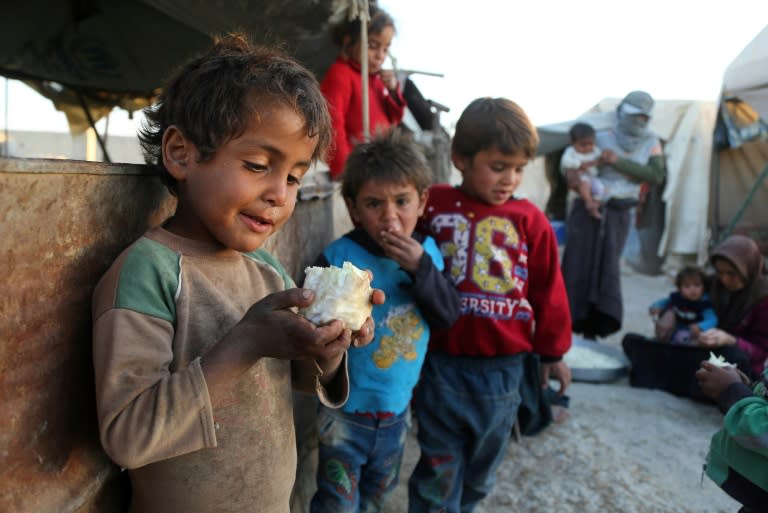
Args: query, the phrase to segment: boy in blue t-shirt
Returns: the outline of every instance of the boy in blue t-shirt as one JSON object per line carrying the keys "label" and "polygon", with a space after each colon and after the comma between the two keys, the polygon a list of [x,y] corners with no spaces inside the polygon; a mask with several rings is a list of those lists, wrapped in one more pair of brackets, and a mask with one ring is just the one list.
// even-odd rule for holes
{"label": "boy in blue t-shirt", "polygon": [[369,346],[349,350],[350,397],[345,406],[336,411],[321,405],[318,417],[319,461],[317,476],[318,490],[311,502],[311,513],[329,512],[380,511],[386,497],[397,485],[409,418],[409,405],[426,353],[431,329],[446,329],[458,318],[460,306],[457,291],[441,273],[444,267],[441,253],[434,240],[413,232],[424,210],[431,181],[431,171],[424,157],[416,147],[399,134],[392,134],[355,147],[347,160],[341,190],[356,228],[326,247],[316,264],[341,266],[345,260],[373,272],[372,286],[384,290],[387,301],[374,307],[375,339]]}

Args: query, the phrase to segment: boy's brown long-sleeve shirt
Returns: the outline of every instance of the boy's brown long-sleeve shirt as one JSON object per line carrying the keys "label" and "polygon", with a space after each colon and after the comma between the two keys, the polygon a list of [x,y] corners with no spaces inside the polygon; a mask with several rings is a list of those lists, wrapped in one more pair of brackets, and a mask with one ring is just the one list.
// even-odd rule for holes
{"label": "boy's brown long-sleeve shirt", "polygon": [[[295,475],[296,461],[291,392],[291,362],[263,357],[232,383],[225,401],[213,408],[200,365],[200,357],[239,321],[251,305],[271,293],[294,285],[278,262],[263,251],[248,254],[218,249],[174,235],[162,229],[153,229],[122,253],[100,282],[94,294],[93,313],[94,318],[93,345],[99,427],[103,447],[116,463],[129,469],[132,483],[132,512],[288,512],[288,500]],[[304,389],[316,389],[325,405],[339,406],[346,398],[329,398],[312,373],[297,378]],[[341,377],[346,380],[346,367]]]}

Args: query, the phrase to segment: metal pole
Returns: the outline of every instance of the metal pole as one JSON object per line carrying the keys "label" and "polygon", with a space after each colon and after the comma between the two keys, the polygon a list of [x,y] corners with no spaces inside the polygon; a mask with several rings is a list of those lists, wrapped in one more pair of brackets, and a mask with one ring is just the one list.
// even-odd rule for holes
{"label": "metal pole", "polygon": [[370,140],[370,134],[369,91],[368,58],[368,33],[369,11],[369,5],[368,0],[362,0],[359,14],[360,20],[360,58],[362,86],[362,103],[363,125],[363,134],[366,141]]}
{"label": "metal pole", "polygon": [[5,80],[4,115],[5,119],[4,126],[4,156],[7,157],[9,156],[9,148],[10,144],[9,135],[9,114],[8,110],[9,106],[9,80],[6,76]]}
{"label": "metal pole", "polygon": [[81,91],[75,90],[79,100],[82,108],[86,116],[90,126],[95,134],[103,155],[103,160],[108,163],[112,162],[110,158],[104,141],[98,132],[95,126],[95,122],[88,107],[84,96]]}

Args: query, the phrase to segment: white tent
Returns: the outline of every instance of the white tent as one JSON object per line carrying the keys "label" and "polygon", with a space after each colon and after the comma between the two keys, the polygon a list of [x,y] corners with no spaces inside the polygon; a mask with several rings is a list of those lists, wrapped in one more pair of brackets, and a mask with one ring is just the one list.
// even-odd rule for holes
{"label": "white tent", "polygon": [[710,206],[710,222],[716,240],[732,232],[744,233],[758,241],[764,253],[768,254],[768,154],[768,25],[742,50],[726,70],[724,76],[717,130],[715,140],[717,146],[712,163],[712,194]]}
{"label": "white tent", "polygon": [[751,105],[763,120],[768,120],[768,25],[742,50],[742,51],[726,69],[723,82],[723,95],[728,96],[735,96]]}
{"label": "white tent", "polygon": [[[696,259],[700,263],[704,262],[712,244],[731,233],[742,233],[753,237],[768,256],[768,25],[744,49],[725,70],[720,104],[712,102],[657,99],[650,125],[663,141],[667,167],[667,180],[662,194],[664,215],[654,235],[641,238],[641,243],[652,247],[641,248],[644,255],[656,256],[674,268],[680,260]],[[541,140],[538,154],[547,156],[547,172],[551,178],[561,151],[568,143],[567,130],[577,119],[538,128]],[[577,120],[591,123],[597,130],[611,126],[619,99],[609,98],[601,101]]]}

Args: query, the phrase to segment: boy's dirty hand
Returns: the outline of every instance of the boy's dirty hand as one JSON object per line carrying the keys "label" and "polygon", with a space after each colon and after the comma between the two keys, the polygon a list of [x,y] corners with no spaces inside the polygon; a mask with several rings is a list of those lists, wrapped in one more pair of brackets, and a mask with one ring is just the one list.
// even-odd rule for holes
{"label": "boy's dirty hand", "polygon": [[314,293],[308,289],[296,288],[271,294],[252,305],[235,329],[247,330],[242,339],[255,341],[253,348],[257,357],[268,357],[292,360],[310,359],[321,360],[330,360],[337,357],[349,347],[352,339],[351,330],[345,328],[342,321],[336,320],[321,326],[317,326],[292,310],[296,308],[308,306],[314,299]]}
{"label": "boy's dirty hand", "polygon": [[705,395],[716,401],[724,390],[733,383],[742,382],[742,378],[738,370],[734,367],[719,367],[704,361],[696,372],[695,375],[700,386]]}
{"label": "boy's dirty hand", "polygon": [[[370,343],[374,337],[374,330],[375,324],[372,318],[368,317],[361,328],[356,332],[352,332],[352,345],[355,347],[362,347]],[[380,289],[373,289],[371,296],[371,303],[374,305],[379,305],[385,303],[385,293]]]}
{"label": "boy's dirty hand", "polygon": [[352,340],[351,344],[355,347],[363,347],[369,344],[373,340],[374,336],[374,323],[371,317],[368,317],[365,321],[362,327],[356,332],[352,332]]}
{"label": "boy's dirty hand", "polygon": [[387,256],[395,261],[405,270],[414,275],[418,269],[419,262],[424,252],[423,246],[409,234],[399,231],[382,231],[380,234],[380,240],[382,248]]}

